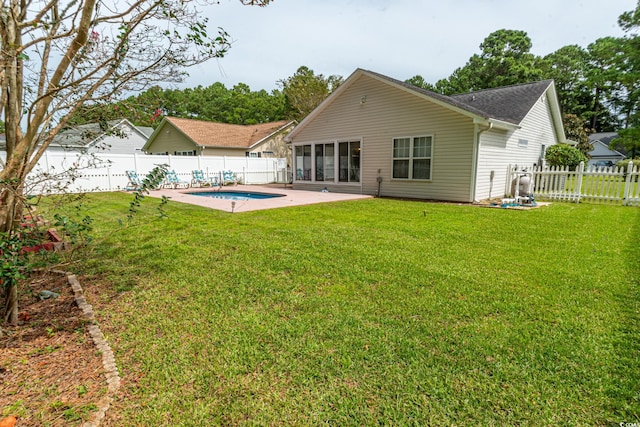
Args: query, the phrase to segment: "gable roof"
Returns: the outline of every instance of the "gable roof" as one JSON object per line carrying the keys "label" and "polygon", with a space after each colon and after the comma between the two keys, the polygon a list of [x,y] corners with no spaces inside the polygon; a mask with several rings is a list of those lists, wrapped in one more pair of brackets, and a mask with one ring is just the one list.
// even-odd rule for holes
{"label": "gable roof", "polygon": [[[589,135],[589,142],[593,144],[595,148],[597,142],[600,142],[608,148],[614,140],[619,138],[618,132],[597,132]],[[615,145],[615,152],[625,156],[628,154],[627,151],[620,141],[617,141]]]}
{"label": "gable roof", "polygon": [[619,138],[619,135],[615,132],[597,132],[589,135],[589,141],[592,143],[596,141],[600,141],[606,145],[610,144],[610,142],[614,139]]}
{"label": "gable roof", "polygon": [[623,160],[626,156],[622,153],[618,151],[610,149],[608,144],[604,143],[602,140],[598,139],[592,142],[593,148],[589,153],[592,158],[603,157],[619,157]]}
{"label": "gable roof", "polygon": [[534,104],[547,90],[554,83],[551,79],[536,82],[488,89],[464,94],[452,95],[451,98],[478,109],[486,114],[488,118],[494,118],[505,121],[509,123],[518,124],[523,120]]}
{"label": "gable roof", "polygon": [[132,131],[137,133],[146,140],[148,136],[129,121],[126,119],[108,121],[106,125],[98,123],[91,123],[74,126],[62,131],[55,136],[49,146],[58,146],[67,149],[87,149],[94,145],[106,136],[110,132],[116,133],[126,126]]}
{"label": "gable roof", "polygon": [[553,80],[547,80],[478,91],[466,94],[448,96],[417,87],[407,83],[372,71],[357,68],[347,79],[296,127],[289,137],[289,139],[302,130],[307,122],[311,120],[360,77],[365,75],[410,93],[431,101],[441,106],[467,116],[479,123],[491,124],[497,127],[509,129],[516,129],[535,104],[547,92],[549,96],[554,126],[561,142],[565,141],[560,109]]}
{"label": "gable roof", "polygon": [[173,117],[165,117],[161,123],[149,139],[143,148],[143,151],[147,149],[164,126],[171,125],[198,146],[207,147],[242,148],[250,148],[256,145],[275,134],[286,129],[287,127],[292,126],[294,122],[285,120],[267,123],[251,125],[239,125]]}

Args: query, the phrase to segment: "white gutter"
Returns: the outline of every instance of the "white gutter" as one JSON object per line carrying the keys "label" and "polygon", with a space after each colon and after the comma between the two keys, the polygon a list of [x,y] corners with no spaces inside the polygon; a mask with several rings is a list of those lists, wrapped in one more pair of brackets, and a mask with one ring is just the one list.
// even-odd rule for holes
{"label": "white gutter", "polygon": [[490,128],[493,128],[505,130],[516,130],[521,129],[521,126],[511,123],[496,119],[489,118],[487,119],[474,119],[473,122],[476,125],[481,125],[490,126]]}

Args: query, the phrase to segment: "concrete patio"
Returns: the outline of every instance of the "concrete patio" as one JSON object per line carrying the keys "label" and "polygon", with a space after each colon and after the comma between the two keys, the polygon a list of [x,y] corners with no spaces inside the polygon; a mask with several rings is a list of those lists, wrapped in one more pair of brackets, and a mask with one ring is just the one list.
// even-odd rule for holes
{"label": "concrete patio", "polygon": [[251,192],[275,194],[280,194],[284,196],[265,199],[254,199],[234,201],[194,195],[188,193],[203,192],[211,192],[218,191],[217,187],[209,188],[165,189],[151,191],[149,196],[159,198],[165,196],[174,202],[186,203],[228,212],[243,212],[322,203],[373,198],[369,195],[347,194],[342,193],[295,190],[283,186],[269,185],[239,185],[222,187],[220,191],[243,192]]}

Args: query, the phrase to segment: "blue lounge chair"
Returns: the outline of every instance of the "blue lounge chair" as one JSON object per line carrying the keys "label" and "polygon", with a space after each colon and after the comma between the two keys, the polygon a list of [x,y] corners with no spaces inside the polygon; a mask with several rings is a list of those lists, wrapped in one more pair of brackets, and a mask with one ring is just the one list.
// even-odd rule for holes
{"label": "blue lounge chair", "polygon": [[189,182],[185,181],[181,181],[174,170],[169,170],[171,171],[167,171],[163,188],[171,188],[175,189],[180,188],[189,188]]}
{"label": "blue lounge chair", "polygon": [[222,174],[222,183],[223,185],[232,184],[236,185],[239,183],[238,182],[233,171],[229,170],[227,171],[223,171]]}
{"label": "blue lounge chair", "polygon": [[211,178],[210,179],[206,178],[202,170],[193,170],[192,175],[191,186],[193,187],[214,186],[218,186],[219,184],[217,177]]}
{"label": "blue lounge chair", "polygon": [[129,181],[126,187],[125,188],[126,191],[134,191],[138,190],[142,188],[142,182],[138,176],[137,172],[133,170],[127,170],[126,173],[127,177]]}

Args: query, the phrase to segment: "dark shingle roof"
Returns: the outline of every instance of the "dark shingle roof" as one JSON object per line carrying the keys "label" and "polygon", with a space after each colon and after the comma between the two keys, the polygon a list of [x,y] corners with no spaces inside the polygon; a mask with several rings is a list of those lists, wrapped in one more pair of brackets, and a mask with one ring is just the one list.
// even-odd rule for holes
{"label": "dark shingle roof", "polygon": [[67,148],[79,148],[86,147],[119,123],[120,123],[120,120],[114,120],[105,125],[102,125],[98,123],[91,123],[79,125],[63,130],[54,137],[51,145]]}
{"label": "dark shingle roof", "polygon": [[536,82],[502,87],[477,91],[469,93],[450,96],[454,99],[485,112],[489,117],[515,124],[520,123],[531,109],[535,102],[542,96],[552,83],[552,80],[545,80]]}
{"label": "dark shingle roof", "polygon": [[67,149],[84,149],[89,147],[100,139],[108,134],[117,134],[119,130],[123,130],[123,126],[129,126],[131,129],[136,130],[142,135],[149,137],[141,129],[136,127],[125,119],[110,120],[106,123],[90,123],[73,126],[62,131],[56,135],[51,143],[52,146],[58,146]]}
{"label": "dark shingle roof", "polygon": [[363,70],[370,74],[404,87],[415,92],[423,94],[440,101],[487,119],[491,118],[514,124],[519,124],[535,103],[544,94],[553,80],[547,80],[524,84],[515,85],[477,91],[471,93],[448,96],[426,90],[369,70]]}

